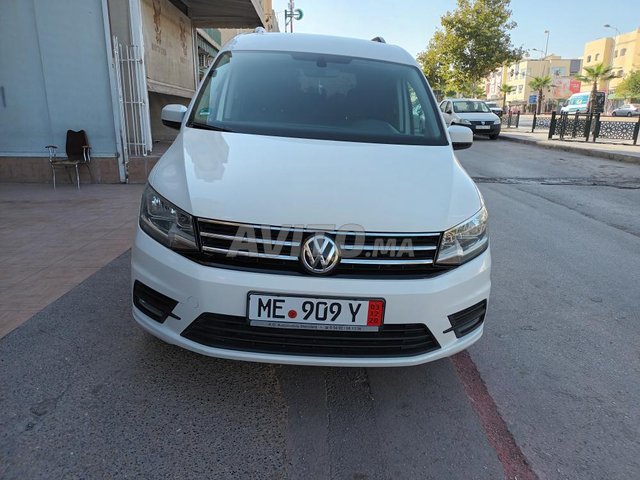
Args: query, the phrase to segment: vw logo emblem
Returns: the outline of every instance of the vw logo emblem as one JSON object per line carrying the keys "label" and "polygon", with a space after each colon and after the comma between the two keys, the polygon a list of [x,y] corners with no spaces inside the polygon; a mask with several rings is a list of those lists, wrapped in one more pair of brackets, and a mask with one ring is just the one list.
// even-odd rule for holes
{"label": "vw logo emblem", "polygon": [[340,258],[340,254],[339,249],[334,239],[329,236],[322,233],[315,233],[307,238],[302,244],[301,255],[301,261],[306,270],[315,274],[328,274],[338,265]]}

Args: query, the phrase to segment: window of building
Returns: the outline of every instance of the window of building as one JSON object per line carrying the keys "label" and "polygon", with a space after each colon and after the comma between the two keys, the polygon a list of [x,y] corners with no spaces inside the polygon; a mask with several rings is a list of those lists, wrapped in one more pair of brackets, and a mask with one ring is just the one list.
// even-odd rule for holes
{"label": "window of building", "polygon": [[619,70],[618,75],[619,77],[623,77],[624,76],[624,72],[621,68],[621,70]]}
{"label": "window of building", "polygon": [[626,48],[622,48],[620,52],[620,56],[625,56],[627,48],[626,50]]}
{"label": "window of building", "polygon": [[592,59],[591,55],[588,55],[587,58],[587,63],[591,62],[591,57]]}
{"label": "window of building", "polygon": [[522,93],[523,89],[523,85],[519,85],[518,88],[518,93]]}
{"label": "window of building", "polygon": [[598,61],[599,59],[600,54],[598,52],[595,56],[595,61]]}

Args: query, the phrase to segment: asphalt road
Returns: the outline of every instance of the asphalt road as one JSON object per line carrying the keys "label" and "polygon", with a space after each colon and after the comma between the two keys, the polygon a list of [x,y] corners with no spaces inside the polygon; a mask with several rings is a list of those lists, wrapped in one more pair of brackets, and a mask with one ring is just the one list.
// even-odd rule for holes
{"label": "asphalt road", "polygon": [[[129,317],[129,255],[119,258],[0,341],[0,479],[55,478],[105,478],[414,479],[499,479],[518,468],[518,456],[505,454],[504,447],[526,457],[525,469],[542,479],[638,478],[640,470],[640,272],[640,167],[502,141],[477,140],[472,148],[459,154],[462,163],[477,180],[490,210],[494,286],[484,338],[470,349],[470,356],[403,369],[344,369],[259,365],[206,358],[165,344],[140,331]],[[464,360],[471,366],[464,375],[460,367]]]}
{"label": "asphalt road", "polygon": [[494,144],[478,139],[473,147],[459,156],[470,174],[477,178],[489,208],[494,265],[491,311],[485,337],[470,351],[479,371],[518,445],[540,478],[623,479],[640,477],[640,240],[640,165],[623,164],[575,154],[498,141]]}

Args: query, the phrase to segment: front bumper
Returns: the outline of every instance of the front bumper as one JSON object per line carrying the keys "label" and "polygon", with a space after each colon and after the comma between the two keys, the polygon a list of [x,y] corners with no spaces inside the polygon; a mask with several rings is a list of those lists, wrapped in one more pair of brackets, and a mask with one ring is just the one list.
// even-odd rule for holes
{"label": "front bumper", "polygon": [[[133,306],[133,317],[144,329],[162,340],[205,355],[228,359],[285,364],[360,367],[416,365],[452,355],[467,348],[482,336],[483,325],[458,339],[452,330],[448,316],[487,299],[490,291],[490,254],[488,250],[475,259],[451,271],[431,278],[419,279],[355,279],[268,274],[217,268],[200,265],[166,248],[138,229],[132,253],[132,283],[138,281],[178,302],[173,311],[173,315],[160,324]],[[247,294],[251,291],[257,291],[308,296],[382,298],[386,301],[384,324],[425,323],[441,347],[431,352],[411,356],[385,357],[355,357],[315,356],[266,353],[210,347],[187,339],[180,334],[200,315],[208,312],[223,315],[246,316]]]}
{"label": "front bumper", "polygon": [[[480,125],[465,125],[470,128],[471,128],[474,134],[483,135],[495,135],[501,133],[501,124],[492,124],[484,126]],[[481,127],[489,127],[488,129]]]}

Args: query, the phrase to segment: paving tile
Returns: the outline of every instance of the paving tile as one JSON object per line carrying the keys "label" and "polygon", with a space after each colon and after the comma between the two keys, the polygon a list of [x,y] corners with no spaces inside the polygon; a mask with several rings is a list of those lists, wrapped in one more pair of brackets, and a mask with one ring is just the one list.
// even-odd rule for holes
{"label": "paving tile", "polygon": [[74,188],[62,186],[54,191],[50,185],[32,184],[0,184],[0,208],[3,213],[3,221],[0,227],[0,282],[0,338],[130,248],[133,240],[143,185],[83,185],[79,191]]}
{"label": "paving tile", "polygon": [[30,276],[42,271],[44,267],[34,266],[28,266],[17,264],[19,265],[6,265],[0,268],[0,288],[7,288],[17,284]]}

